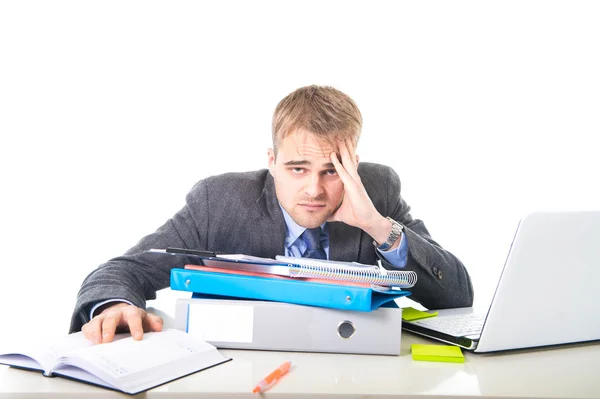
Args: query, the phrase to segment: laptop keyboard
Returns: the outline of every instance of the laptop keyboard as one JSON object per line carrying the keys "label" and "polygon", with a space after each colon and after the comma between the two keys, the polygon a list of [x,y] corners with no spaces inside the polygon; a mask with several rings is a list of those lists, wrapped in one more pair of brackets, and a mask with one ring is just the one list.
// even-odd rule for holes
{"label": "laptop keyboard", "polygon": [[487,314],[483,313],[481,314],[474,314],[455,316],[435,317],[414,321],[412,323],[438,331],[442,332],[449,335],[459,337],[461,336],[476,335],[480,334]]}

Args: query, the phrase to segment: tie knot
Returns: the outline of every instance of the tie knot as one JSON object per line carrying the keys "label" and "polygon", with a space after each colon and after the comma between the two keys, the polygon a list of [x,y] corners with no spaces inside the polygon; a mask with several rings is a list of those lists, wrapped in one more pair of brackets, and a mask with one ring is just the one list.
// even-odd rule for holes
{"label": "tie knot", "polygon": [[317,227],[319,228],[307,229],[302,233],[303,240],[306,244],[309,250],[321,248],[320,238],[321,228]]}

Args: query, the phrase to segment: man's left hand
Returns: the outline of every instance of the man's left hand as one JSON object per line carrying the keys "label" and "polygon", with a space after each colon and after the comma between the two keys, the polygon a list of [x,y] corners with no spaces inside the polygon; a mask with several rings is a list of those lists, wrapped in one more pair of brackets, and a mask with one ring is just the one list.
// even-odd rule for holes
{"label": "man's left hand", "polygon": [[350,138],[339,144],[341,163],[337,155],[334,151],[330,155],[331,160],[338,174],[344,185],[345,191],[341,206],[329,217],[328,221],[339,221],[359,228],[363,230],[373,237],[377,242],[381,243],[385,241],[391,231],[391,223],[379,213],[374,206],[365,189],[358,174],[358,161],[355,151],[355,145]]}
{"label": "man's left hand", "polygon": [[358,161],[352,140],[348,139],[339,144],[341,163],[335,151],[330,154],[331,161],[333,164],[338,175],[344,184],[344,196],[341,206],[329,217],[328,221],[333,222],[342,222],[359,228],[368,232],[382,217],[373,204],[362,183],[358,174]]}

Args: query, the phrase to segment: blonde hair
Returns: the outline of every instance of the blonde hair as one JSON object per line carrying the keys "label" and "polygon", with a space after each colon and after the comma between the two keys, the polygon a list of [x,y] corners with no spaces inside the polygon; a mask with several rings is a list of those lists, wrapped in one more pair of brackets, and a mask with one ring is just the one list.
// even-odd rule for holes
{"label": "blonde hair", "polygon": [[362,116],[356,104],[349,96],[330,86],[322,86],[312,85],[297,89],[280,101],[275,110],[272,121],[272,135],[274,152],[277,153],[277,148],[281,141],[290,134],[299,130],[303,130],[311,133],[318,137],[327,141],[335,147],[337,142],[351,137],[356,145],[360,136],[362,125]]}

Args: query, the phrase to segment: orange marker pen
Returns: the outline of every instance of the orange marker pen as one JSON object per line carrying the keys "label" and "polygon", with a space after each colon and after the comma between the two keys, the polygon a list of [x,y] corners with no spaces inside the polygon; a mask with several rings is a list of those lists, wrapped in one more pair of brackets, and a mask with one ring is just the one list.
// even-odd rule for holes
{"label": "orange marker pen", "polygon": [[253,393],[264,392],[274,385],[276,382],[288,372],[291,366],[291,361],[287,361],[281,365],[275,370],[257,384],[257,386],[253,389]]}

